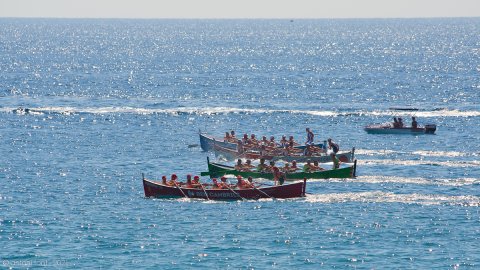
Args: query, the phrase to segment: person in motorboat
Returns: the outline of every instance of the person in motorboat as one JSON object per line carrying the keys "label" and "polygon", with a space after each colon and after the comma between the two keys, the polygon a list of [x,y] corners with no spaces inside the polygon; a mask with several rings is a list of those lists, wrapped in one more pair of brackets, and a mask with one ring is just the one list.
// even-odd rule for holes
{"label": "person in motorboat", "polygon": [[399,128],[403,128],[404,126],[404,124],[402,118],[398,118],[398,124]]}
{"label": "person in motorboat", "polygon": [[339,145],[336,143],[330,138],[328,140],[328,148],[331,149],[336,155],[339,151]]}
{"label": "person in motorboat", "polygon": [[417,129],[418,127],[418,122],[417,122],[415,117],[413,116],[412,115],[412,120],[411,125],[413,129]]}

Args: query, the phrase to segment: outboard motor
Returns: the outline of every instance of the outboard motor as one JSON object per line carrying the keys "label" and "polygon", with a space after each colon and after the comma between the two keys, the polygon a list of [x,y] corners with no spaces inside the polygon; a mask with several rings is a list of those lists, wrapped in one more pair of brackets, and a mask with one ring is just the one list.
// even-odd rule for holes
{"label": "outboard motor", "polygon": [[434,124],[426,124],[425,127],[425,133],[430,134],[434,134],[436,130],[436,125]]}

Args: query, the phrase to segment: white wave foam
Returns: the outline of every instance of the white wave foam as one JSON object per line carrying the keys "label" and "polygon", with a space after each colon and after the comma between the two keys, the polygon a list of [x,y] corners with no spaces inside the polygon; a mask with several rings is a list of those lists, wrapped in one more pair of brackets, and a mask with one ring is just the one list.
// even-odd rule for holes
{"label": "white wave foam", "polygon": [[[219,114],[242,113],[252,114],[263,113],[281,113],[304,114],[317,116],[332,117],[355,115],[366,116],[393,116],[392,111],[388,110],[382,111],[365,111],[361,110],[353,111],[315,110],[300,110],[278,109],[258,109],[223,107],[182,107],[162,109],[148,108],[139,108],[127,106],[118,107],[114,106],[100,107],[71,107],[52,106],[48,107],[33,107],[28,109],[35,111],[39,111],[57,113],[63,113],[67,112],[78,113],[107,114],[105,113],[126,113],[149,114],[195,114],[204,115]],[[480,116],[480,111],[439,110],[432,111],[415,111],[414,114],[418,117],[476,117]],[[410,116],[413,112],[395,111],[395,116]],[[10,112],[19,108],[3,107],[0,111],[6,112]]]}
{"label": "white wave foam", "polygon": [[388,159],[361,159],[357,161],[359,165],[396,165],[409,166],[428,165],[432,166],[455,167],[460,167],[464,168],[469,167],[476,167],[480,166],[480,161],[476,160],[470,161],[440,161],[418,160],[410,160]]}
{"label": "white wave foam", "polygon": [[305,201],[312,203],[331,203],[354,202],[377,203],[401,203],[410,204],[433,205],[439,205],[443,204],[469,206],[480,206],[480,197],[476,196],[453,196],[430,194],[397,194],[390,192],[372,191],[370,192],[357,192],[339,193],[317,194],[308,194]]}
{"label": "white wave foam", "polygon": [[480,184],[480,179],[474,178],[439,178],[431,179],[419,177],[407,177],[391,176],[369,175],[360,175],[355,178],[341,179],[332,178],[327,180],[323,179],[312,179],[308,182],[323,182],[327,181],[332,183],[335,182],[348,182],[377,184],[384,183],[416,184],[419,185],[426,185],[459,186],[472,185],[476,184]]}

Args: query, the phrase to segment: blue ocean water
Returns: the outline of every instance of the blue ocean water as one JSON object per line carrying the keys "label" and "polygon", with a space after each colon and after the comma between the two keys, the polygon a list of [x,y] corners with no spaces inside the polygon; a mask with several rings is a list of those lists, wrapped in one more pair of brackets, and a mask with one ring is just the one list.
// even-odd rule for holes
{"label": "blue ocean water", "polygon": [[[0,19],[0,240],[0,259],[4,268],[118,268],[187,269],[196,268],[239,269],[357,269],[478,269],[480,264],[480,105],[480,18],[458,19],[311,20],[84,20],[62,19]],[[144,197],[141,174],[154,179],[174,173],[181,177],[206,171],[206,154],[198,146],[198,129],[221,137],[227,130],[260,135],[293,135],[299,140],[305,139],[305,127],[311,127],[319,141],[332,137],[345,150],[355,147],[358,160],[357,179],[313,180],[307,184],[308,197],[299,199],[222,202],[182,199],[148,199]],[[434,123],[438,125],[436,135],[371,135],[362,130],[365,125],[390,121],[396,115],[408,120],[413,113],[421,124]],[[391,107],[418,107],[419,111],[391,111]]]}

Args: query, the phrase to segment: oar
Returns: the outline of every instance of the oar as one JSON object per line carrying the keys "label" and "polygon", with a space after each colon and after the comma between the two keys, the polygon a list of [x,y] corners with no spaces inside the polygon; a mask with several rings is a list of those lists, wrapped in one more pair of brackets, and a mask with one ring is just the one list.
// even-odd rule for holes
{"label": "oar", "polygon": [[204,185],[200,183],[200,185],[206,196],[207,200],[210,200],[206,191],[203,186]]}
{"label": "oar", "polygon": [[178,185],[176,182],[177,181],[173,181],[174,184],[180,191],[184,196],[185,198],[189,198]]}
{"label": "oar", "polygon": [[272,197],[266,193],[256,187],[255,186],[252,182],[253,189],[254,189],[260,192],[269,198],[273,199],[273,197]]}
{"label": "oar", "polygon": [[226,185],[228,189],[236,195],[243,200],[245,200],[245,198],[244,198],[240,195],[227,185]]}

